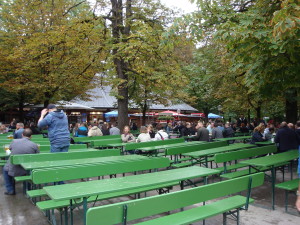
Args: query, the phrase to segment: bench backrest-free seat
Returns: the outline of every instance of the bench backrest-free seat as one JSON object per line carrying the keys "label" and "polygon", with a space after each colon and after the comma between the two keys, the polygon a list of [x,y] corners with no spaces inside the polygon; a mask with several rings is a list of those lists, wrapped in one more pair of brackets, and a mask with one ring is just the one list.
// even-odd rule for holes
{"label": "bench backrest-free seat", "polygon": [[68,160],[72,159],[93,158],[99,157],[114,156],[120,156],[120,150],[116,149],[111,149],[109,150],[94,151],[78,152],[69,152],[53,153],[33,154],[17,155],[13,155],[10,157],[11,163],[15,165],[19,165],[22,163],[38,162],[47,161],[52,160],[50,161],[64,160],[68,159]]}
{"label": "bench backrest-free seat", "polygon": [[146,157],[134,160],[115,161],[111,161],[103,163],[87,164],[73,166],[57,167],[50,168],[44,169],[39,169],[33,170],[32,175],[32,180],[34,184],[39,184],[62,181],[79,179],[100,176],[110,175],[123,173],[134,172],[153,169],[164,168],[170,166],[170,160],[167,158],[151,158]]}
{"label": "bench backrest-free seat", "polygon": [[[139,219],[173,210],[179,209],[184,207],[214,199],[246,190],[250,193],[251,187],[256,187],[263,184],[264,177],[264,173],[257,173],[257,174],[211,184],[175,192],[169,193],[163,195],[155,196],[113,204],[90,208],[87,212],[87,225],[98,225],[99,221],[103,225],[108,225],[121,223],[124,224],[128,221]],[[247,201],[248,197],[245,202],[246,207],[248,205]],[[152,224],[163,224],[158,222]],[[173,224],[171,223],[162,223],[165,224]],[[114,215],[112,216],[106,216],[108,215]],[[201,207],[206,207],[206,205]]]}

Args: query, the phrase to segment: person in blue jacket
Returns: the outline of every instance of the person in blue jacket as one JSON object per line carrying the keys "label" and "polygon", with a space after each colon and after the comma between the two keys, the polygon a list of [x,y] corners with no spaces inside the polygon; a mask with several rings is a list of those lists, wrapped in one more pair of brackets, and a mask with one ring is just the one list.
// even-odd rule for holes
{"label": "person in blue jacket", "polygon": [[87,137],[88,135],[88,130],[84,123],[81,123],[77,130],[76,129],[75,136],[78,137]]}
{"label": "person in blue jacket", "polygon": [[50,151],[53,152],[67,152],[69,148],[70,142],[70,135],[68,121],[66,114],[61,110],[58,110],[54,104],[49,104],[45,110],[44,108],[41,112],[41,116],[38,122],[38,126],[39,128],[48,127],[48,137],[50,141],[51,148]]}

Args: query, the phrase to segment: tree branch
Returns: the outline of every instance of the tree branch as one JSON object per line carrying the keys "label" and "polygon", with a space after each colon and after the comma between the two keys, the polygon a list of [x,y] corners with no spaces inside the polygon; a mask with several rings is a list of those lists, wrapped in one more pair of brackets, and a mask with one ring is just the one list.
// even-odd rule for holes
{"label": "tree branch", "polygon": [[85,2],[87,1],[84,1],[86,0],[82,1],[74,5],[67,10],[63,15],[64,16],[65,16],[74,8],[75,8]]}

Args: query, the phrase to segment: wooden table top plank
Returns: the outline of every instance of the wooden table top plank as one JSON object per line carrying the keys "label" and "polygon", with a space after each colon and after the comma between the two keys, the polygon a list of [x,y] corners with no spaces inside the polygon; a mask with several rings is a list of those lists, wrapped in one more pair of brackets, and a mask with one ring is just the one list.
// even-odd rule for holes
{"label": "wooden table top plank", "polygon": [[253,137],[251,136],[241,136],[237,137],[233,137],[223,138],[214,139],[216,140],[223,141],[238,140],[249,139]]}
{"label": "wooden table top plank", "polygon": [[100,180],[96,180],[88,182],[84,182],[67,184],[56,186],[49,186],[43,188],[51,199],[58,201],[61,200],[67,200],[104,194],[113,192],[124,191],[129,190],[133,188],[140,188],[155,185],[160,185],[167,184],[171,182],[177,182],[188,179],[192,179],[198,177],[202,177],[206,176],[220,173],[220,171],[197,166],[178,169],[168,170],[160,172],[150,173],[132,176],[122,177],[111,179]]}
{"label": "wooden table top plank", "polygon": [[235,144],[234,144],[227,146],[215,148],[204,150],[197,151],[183,154],[183,155],[188,156],[195,157],[199,157],[216,154],[216,153],[220,153],[229,151],[233,151],[245,148],[249,148],[254,147],[256,146],[252,144],[248,144],[239,143]]}
{"label": "wooden table top plank", "polygon": [[23,163],[21,165],[24,169],[28,170],[45,168],[54,167],[66,166],[73,165],[87,164],[103,162],[111,161],[128,160],[141,160],[146,158],[145,156],[133,155],[126,155],[124,156],[114,156],[104,157],[90,158],[66,160],[52,161],[35,162]]}
{"label": "wooden table top plank", "polygon": [[276,154],[253,159],[242,161],[240,163],[248,165],[256,166],[267,167],[275,165],[281,163],[290,161],[299,157],[299,155],[298,150],[292,150],[290,151]]}
{"label": "wooden table top plank", "polygon": [[271,141],[266,141],[262,142],[255,142],[256,145],[273,145],[271,144],[275,145],[275,143]]}
{"label": "wooden table top plank", "polygon": [[172,148],[172,147],[185,146],[200,145],[198,144],[208,143],[206,142],[200,141],[197,141],[193,142],[189,142],[179,143],[163,145],[160,145],[148,147],[137,148],[137,150],[148,151],[163,149]]}

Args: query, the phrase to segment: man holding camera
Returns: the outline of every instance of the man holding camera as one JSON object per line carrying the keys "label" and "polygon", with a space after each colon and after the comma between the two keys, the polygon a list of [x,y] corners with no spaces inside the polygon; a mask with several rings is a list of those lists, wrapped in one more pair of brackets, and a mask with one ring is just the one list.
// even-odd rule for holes
{"label": "man holding camera", "polygon": [[56,106],[53,104],[49,104],[45,110],[44,108],[41,112],[41,116],[38,122],[38,127],[41,128],[48,126],[48,137],[50,141],[51,147],[51,152],[67,152],[69,148],[70,142],[70,135],[68,121],[66,114],[61,110],[57,110]]}

